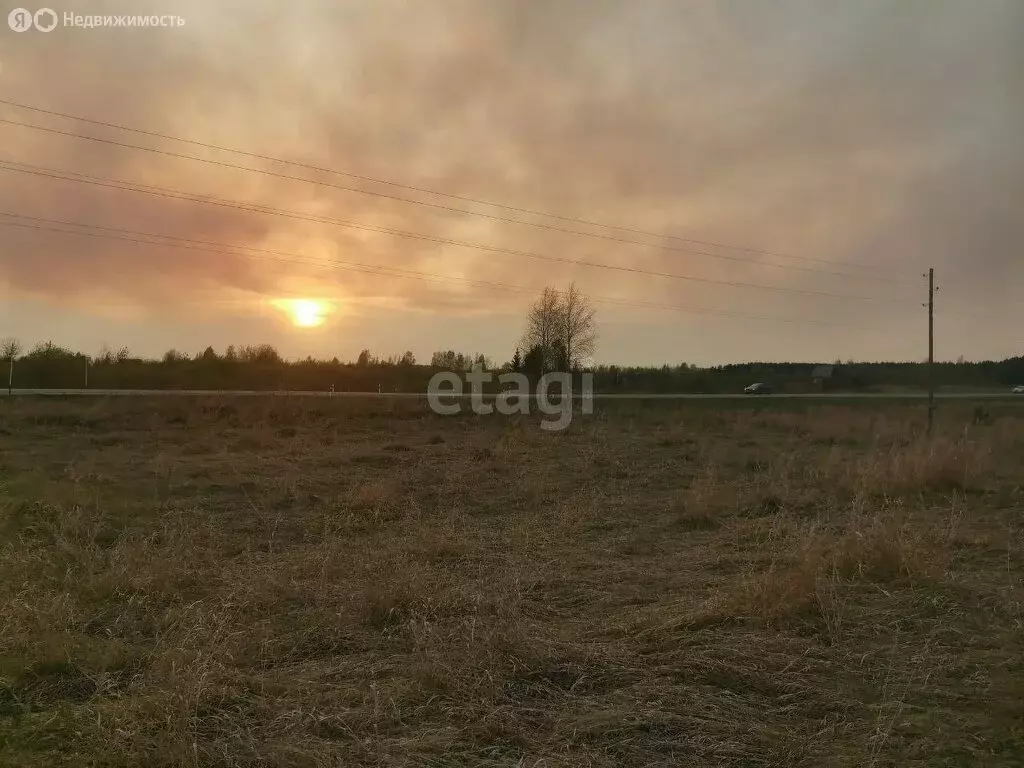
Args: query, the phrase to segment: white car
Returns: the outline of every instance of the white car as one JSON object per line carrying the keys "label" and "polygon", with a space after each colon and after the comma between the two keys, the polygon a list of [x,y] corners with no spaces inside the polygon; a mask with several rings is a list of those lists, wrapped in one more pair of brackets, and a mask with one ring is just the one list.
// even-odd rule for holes
{"label": "white car", "polygon": [[1017,386],[1012,389],[1012,393],[1015,394],[1024,394],[1024,385],[1020,386]]}

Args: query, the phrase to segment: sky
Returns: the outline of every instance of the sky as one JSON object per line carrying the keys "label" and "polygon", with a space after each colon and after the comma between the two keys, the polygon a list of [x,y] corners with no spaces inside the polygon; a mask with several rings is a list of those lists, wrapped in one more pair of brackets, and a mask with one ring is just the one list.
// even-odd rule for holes
{"label": "sky", "polygon": [[[0,101],[0,124],[0,213],[0,253],[0,333],[30,345],[47,339],[89,353],[127,345],[138,356],[270,342],[285,356],[353,359],[364,346],[383,356],[411,350],[422,360],[439,348],[484,353],[497,362],[511,359],[530,304],[543,287],[576,284],[597,307],[598,361],[630,365],[750,361],[921,360],[927,356],[927,269],[936,269],[936,358],[999,359],[1024,353],[1024,4],[1016,0],[718,0],[430,0],[234,0],[70,0],[52,8],[60,15],[175,14],[184,26],[0,31]],[[295,328],[281,300],[325,301],[330,313],[318,327]],[[135,133],[72,118],[84,118],[162,135]]]}

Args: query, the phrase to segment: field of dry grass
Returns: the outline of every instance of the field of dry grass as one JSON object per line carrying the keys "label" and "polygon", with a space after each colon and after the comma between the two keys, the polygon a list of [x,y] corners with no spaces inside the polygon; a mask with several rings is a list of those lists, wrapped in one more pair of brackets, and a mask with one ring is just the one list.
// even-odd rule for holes
{"label": "field of dry grass", "polygon": [[39,400],[0,401],[0,766],[811,766],[1020,766],[1024,759],[1024,411],[1007,403],[976,424],[969,406],[943,405],[934,439],[921,437],[921,406],[604,404],[560,434],[539,430],[537,417],[439,417],[415,402],[143,399]]}

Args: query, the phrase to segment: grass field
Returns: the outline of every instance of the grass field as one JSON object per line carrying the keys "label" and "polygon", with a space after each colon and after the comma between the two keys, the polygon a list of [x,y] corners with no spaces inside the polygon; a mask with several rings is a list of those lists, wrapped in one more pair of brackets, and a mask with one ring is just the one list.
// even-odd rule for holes
{"label": "grass field", "polygon": [[923,438],[921,405],[608,404],[559,433],[541,431],[538,417],[435,416],[420,402],[298,401],[285,398],[52,400],[13,398],[0,405],[0,766],[803,766],[1021,766],[1024,760],[1024,409],[1010,404],[988,406],[991,418],[975,419],[970,405],[943,405],[934,439]]}

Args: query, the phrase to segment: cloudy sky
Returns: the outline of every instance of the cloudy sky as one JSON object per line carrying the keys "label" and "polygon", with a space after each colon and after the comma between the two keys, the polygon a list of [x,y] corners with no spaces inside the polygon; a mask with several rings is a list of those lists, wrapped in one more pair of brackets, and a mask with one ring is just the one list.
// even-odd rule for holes
{"label": "cloudy sky", "polygon": [[[482,351],[498,361],[511,357],[527,305],[543,286],[575,283],[596,300],[601,338],[597,359],[628,364],[757,360],[920,359],[926,355],[925,269],[937,268],[937,357],[998,358],[1024,353],[1024,7],[1020,0],[731,0],[712,3],[680,0],[297,0],[293,1],[91,0],[53,6],[59,15],[176,14],[184,27],[0,30],[0,101],[0,170],[0,212],[0,254],[0,334],[30,343],[48,339],[88,352],[124,344],[140,355],[270,341],[287,356],[353,357],[365,346],[385,355],[411,349],[421,358],[440,348]],[[334,310],[320,327],[297,329],[279,307],[281,299],[325,300]],[[54,112],[165,135],[146,135],[64,117]],[[137,233],[176,237],[174,248]],[[170,137],[252,153],[227,152]]]}

